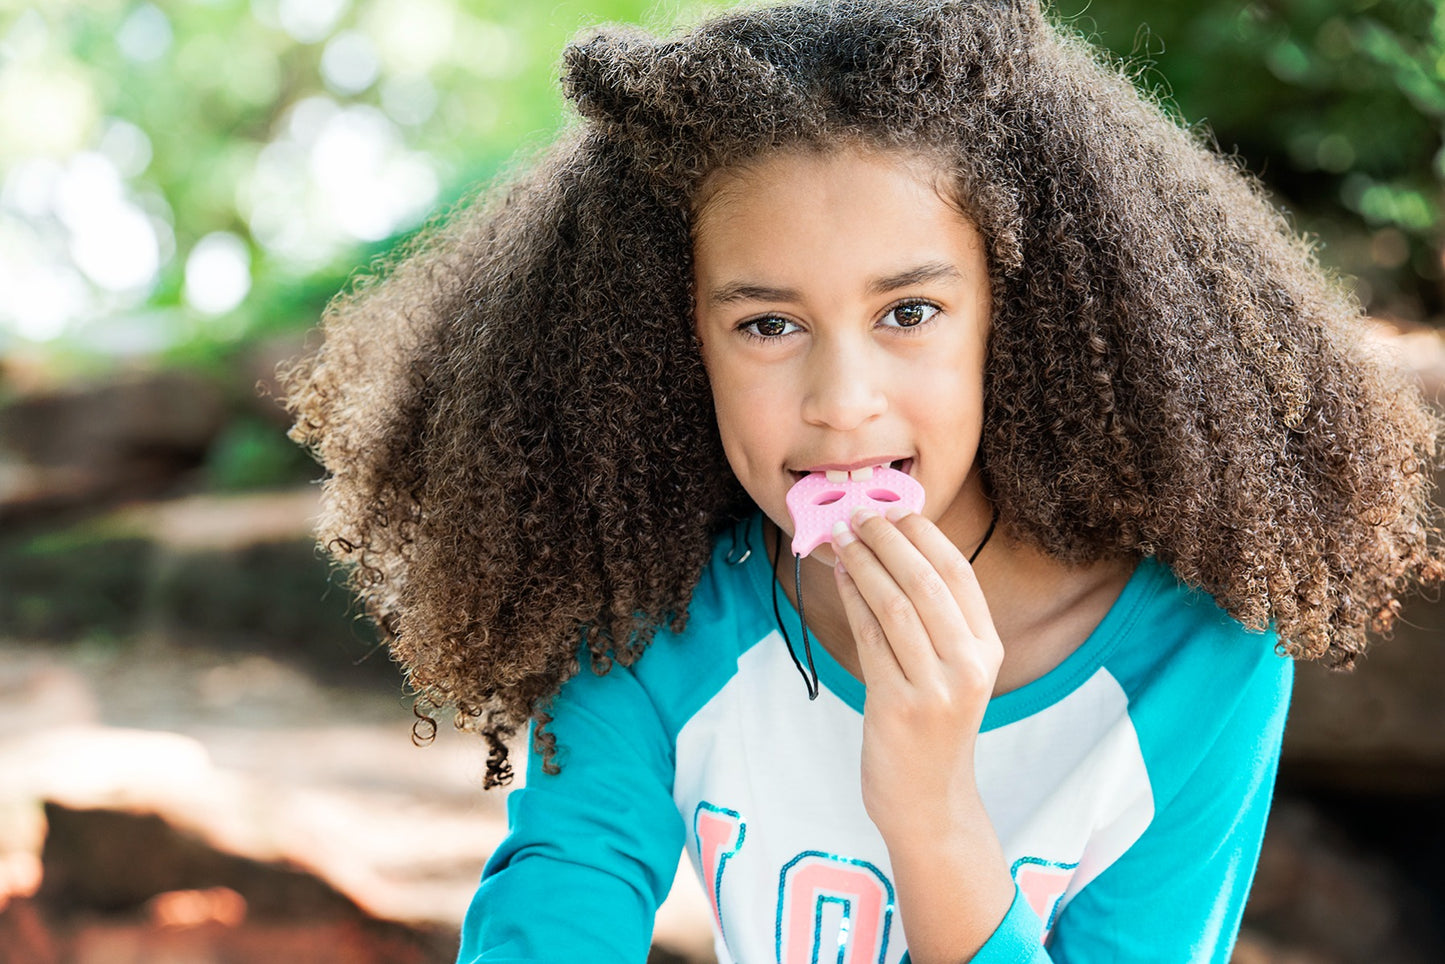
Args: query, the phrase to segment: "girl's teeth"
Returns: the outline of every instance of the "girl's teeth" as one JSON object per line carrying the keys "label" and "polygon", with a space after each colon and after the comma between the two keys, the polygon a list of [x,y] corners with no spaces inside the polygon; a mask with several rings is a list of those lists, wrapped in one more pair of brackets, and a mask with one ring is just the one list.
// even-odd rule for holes
{"label": "girl's teeth", "polygon": [[872,479],[875,467],[869,466],[850,471],[842,470],[825,470],[826,480],[833,483],[845,483],[849,481],[868,481]]}

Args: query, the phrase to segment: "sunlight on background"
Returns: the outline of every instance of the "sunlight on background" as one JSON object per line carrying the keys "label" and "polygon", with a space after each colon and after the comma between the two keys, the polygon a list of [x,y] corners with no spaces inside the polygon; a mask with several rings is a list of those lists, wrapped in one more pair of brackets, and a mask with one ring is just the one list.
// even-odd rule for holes
{"label": "sunlight on background", "polygon": [[[519,143],[541,141],[561,120],[553,69],[562,44],[580,27],[603,20],[644,20],[655,5],[632,2],[539,5],[411,0],[195,0],[189,3],[51,2],[39,7],[0,1],[0,350],[67,343],[113,355],[151,354],[194,336],[230,341],[275,323],[269,304],[318,275],[322,286],[339,284],[349,267],[380,251],[461,192],[492,175]],[[654,10],[663,19],[711,3],[691,3]]]}

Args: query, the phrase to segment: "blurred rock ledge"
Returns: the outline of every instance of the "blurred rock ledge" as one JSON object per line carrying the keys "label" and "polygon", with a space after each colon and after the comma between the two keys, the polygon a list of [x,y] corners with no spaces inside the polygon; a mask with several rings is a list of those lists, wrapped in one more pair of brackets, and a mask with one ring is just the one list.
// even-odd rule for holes
{"label": "blurred rock ledge", "polygon": [[284,336],[247,346],[223,367],[151,369],[142,366],[57,385],[0,357],[0,526],[45,523],[91,513],[129,500],[169,498],[204,488],[258,488],[319,477],[320,471],[284,434],[290,418],[278,401],[277,368],[300,354],[305,346],[300,337]]}
{"label": "blurred rock ledge", "polygon": [[400,676],[366,622],[356,619],[355,604],[314,548],[311,531],[319,491],[311,487],[296,490],[242,495],[191,496],[173,500],[130,504],[67,524],[0,532],[0,624],[11,639],[84,640],[128,646],[168,643],[209,644],[234,650],[266,652],[298,663],[329,680],[400,689]]}
{"label": "blurred rock ledge", "polygon": [[1369,337],[1387,356],[1418,381],[1426,398],[1433,401],[1439,407],[1445,407],[1445,331],[1437,327],[1396,318],[1375,318],[1370,320]]}
{"label": "blurred rock ledge", "polygon": [[221,387],[200,376],[181,371],[150,374],[131,374],[106,383],[56,388],[12,398],[0,411],[0,523],[40,516],[75,507],[148,496],[168,490],[179,476],[201,464],[207,452],[224,427],[228,414]]}
{"label": "blurred rock ledge", "polygon": [[[403,700],[371,690],[329,686],[271,657],[154,644],[132,652],[90,645],[25,645],[0,643],[0,883],[0,949],[27,946],[29,956],[0,961],[108,964],[176,959],[190,963],[301,960],[313,963],[449,962],[455,954],[457,928],[486,859],[506,832],[505,794],[480,791],[485,755],[482,744],[443,725],[433,746],[420,750],[410,743],[411,716]],[[707,903],[689,876],[659,915],[654,962],[707,961]]]}

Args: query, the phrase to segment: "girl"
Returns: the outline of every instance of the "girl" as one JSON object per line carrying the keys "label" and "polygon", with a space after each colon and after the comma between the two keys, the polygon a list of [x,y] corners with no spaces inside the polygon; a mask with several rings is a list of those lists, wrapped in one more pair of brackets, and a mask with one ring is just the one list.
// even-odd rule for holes
{"label": "girl", "polygon": [[[863,0],[765,8],[723,15],[671,40],[607,29],[566,49],[564,86],[582,118],[537,165],[420,240],[381,282],[360,284],[330,307],[322,349],[291,376],[295,432],[330,469],[321,539],[344,564],[420,695],[419,717],[447,705],[489,741],[488,787],[511,779],[507,740],[531,721],[527,785],[509,796],[510,834],[488,863],[462,932],[462,961],[639,961],[684,846],[712,902],[720,962],[1225,961],[1231,950],[1265,825],[1292,678],[1290,656],[1346,667],[1393,618],[1403,589],[1443,575],[1426,485],[1438,429],[1414,390],[1367,354],[1355,302],[1324,275],[1250,179],[1177,126],[1079,40],[1050,25],[1033,3],[998,0]],[[841,518],[804,560],[782,549],[797,534],[785,497],[797,483],[883,489],[902,472],[923,486],[923,508]]]}

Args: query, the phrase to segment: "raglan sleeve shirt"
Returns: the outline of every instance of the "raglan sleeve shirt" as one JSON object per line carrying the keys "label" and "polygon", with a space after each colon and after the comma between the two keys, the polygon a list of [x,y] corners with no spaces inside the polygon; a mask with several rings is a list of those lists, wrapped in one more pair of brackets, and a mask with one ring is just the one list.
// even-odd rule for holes
{"label": "raglan sleeve shirt", "polygon": [[[707,605],[695,609],[684,642],[664,631],[640,663],[597,676],[587,666],[564,686],[551,711],[562,773],[545,775],[537,751],[529,752],[526,784],[508,797],[509,834],[487,863],[463,924],[458,961],[469,962],[645,962],[656,910],[669,889],[685,844],[696,867],[707,867],[719,959],[745,964],[808,962],[823,946],[868,932],[853,917],[841,924],[827,914],[860,913],[863,897],[815,895],[816,921],[789,935],[780,880],[799,859],[828,850],[813,829],[841,823],[854,838],[872,835],[877,848],[831,859],[874,869],[887,888],[886,919],[875,944],[830,961],[908,962],[883,860],[868,855],[886,852],[866,816],[829,811],[849,781],[856,785],[858,757],[845,700],[830,709],[808,702],[776,635],[765,631],[773,613],[758,609],[758,642],[741,654],[723,643],[730,669],[722,675],[707,661]],[[1147,774],[1148,821],[1079,888],[1041,897],[1020,874],[1012,908],[973,961],[977,964],[1227,962],[1255,868],[1269,808],[1292,679],[1292,663],[1273,652],[1273,634],[1247,633],[1196,592],[1182,608],[1176,598],[1144,604],[1131,638],[1148,637],[1138,646],[1115,645],[1097,667],[1128,697],[1127,727]],[[684,755],[701,745],[742,758],[726,781],[710,775],[727,765],[678,763],[679,731],[693,721],[735,718],[746,719],[710,742],[685,733]],[[696,836],[701,807],[739,819],[732,849],[709,863]],[[815,742],[806,757],[792,744],[772,776],[757,756],[776,742],[833,739],[838,750]],[[740,702],[788,672],[798,699]],[[772,800],[825,784],[830,757],[840,758],[838,782],[820,798]],[[741,596],[731,602],[727,633],[752,632]],[[756,719],[760,708],[781,702],[797,720]],[[693,687],[682,708],[669,704],[664,689]],[[1178,594],[1171,573],[1157,564],[1148,576]],[[1032,854],[1036,848],[1004,838],[1005,849]],[[1031,779],[1029,764],[1008,770],[1017,781]],[[839,714],[831,724],[808,726],[827,711]],[[1089,779],[1087,760],[1069,780]],[[761,675],[749,683],[752,660]]]}

